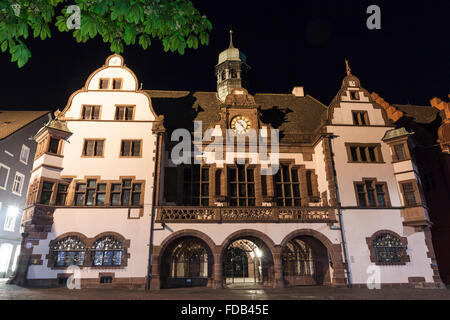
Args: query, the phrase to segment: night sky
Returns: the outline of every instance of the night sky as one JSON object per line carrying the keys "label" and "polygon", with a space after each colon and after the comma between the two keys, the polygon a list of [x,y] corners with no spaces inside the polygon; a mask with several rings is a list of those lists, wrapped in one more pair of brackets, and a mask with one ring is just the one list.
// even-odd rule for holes
{"label": "night sky", "polygon": [[[137,46],[125,47],[124,57],[126,65],[135,72],[144,89],[216,91],[214,69],[219,53],[228,47],[229,41],[228,31],[231,24],[234,31],[234,45],[244,52],[251,68],[248,88],[251,93],[291,93],[293,85],[305,86],[305,91],[328,106],[339,89],[345,73],[344,57],[349,59],[352,72],[369,92],[378,92],[388,103],[429,105],[429,100],[435,96],[447,100],[450,90],[450,0],[408,1],[343,1],[304,0],[290,1],[214,1],[193,1],[196,8],[212,22],[213,28],[210,34],[210,45],[188,50],[184,55],[164,51],[161,43],[155,38],[147,52]],[[60,33],[54,28],[52,38],[44,41],[33,39],[26,40],[32,52],[32,59],[20,70],[15,63],[11,63],[9,54],[0,52],[0,79],[1,109],[39,109],[54,110],[64,108],[71,93],[81,88],[90,74],[104,64],[106,57],[110,55],[109,47],[99,37],[79,45],[70,33]],[[372,3],[381,7],[381,30],[369,30],[366,26],[367,15],[366,10]]]}

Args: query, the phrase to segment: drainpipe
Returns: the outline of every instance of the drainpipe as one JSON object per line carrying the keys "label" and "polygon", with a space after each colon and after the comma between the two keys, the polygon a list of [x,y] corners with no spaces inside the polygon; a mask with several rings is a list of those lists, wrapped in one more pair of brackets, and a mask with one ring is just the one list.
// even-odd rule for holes
{"label": "drainpipe", "polygon": [[333,154],[332,140],[333,136],[329,136],[329,147],[331,156],[331,160],[333,173],[336,192],[337,204],[338,215],[339,221],[342,240],[344,253],[344,257],[345,261],[347,274],[349,283],[348,284],[349,289],[352,287],[352,277],[350,268],[350,264],[348,254],[347,242],[346,241],[344,225],[344,221],[342,213],[341,204],[337,179],[337,171],[335,170],[334,153]]}
{"label": "drainpipe", "polygon": [[153,252],[154,228],[156,211],[155,206],[159,205],[159,195],[160,173],[161,162],[162,150],[162,136],[163,138],[162,132],[157,133],[156,149],[155,160],[156,158],[155,167],[155,174],[154,181],[153,198],[151,216],[150,236],[149,247],[148,271],[147,278],[146,289],[149,290],[152,278],[152,270],[153,258],[152,260]]}

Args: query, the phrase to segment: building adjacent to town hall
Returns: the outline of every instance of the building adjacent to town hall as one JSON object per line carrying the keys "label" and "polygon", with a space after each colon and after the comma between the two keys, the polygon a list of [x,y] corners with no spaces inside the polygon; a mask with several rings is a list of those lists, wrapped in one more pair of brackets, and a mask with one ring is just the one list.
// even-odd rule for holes
{"label": "building adjacent to town hall", "polygon": [[[362,286],[375,282],[385,286],[439,287],[441,283],[432,237],[433,219],[448,213],[449,205],[431,212],[425,195],[448,193],[448,130],[449,114],[448,103],[433,99],[437,107],[401,106],[391,105],[374,93],[369,93],[348,66],[341,87],[330,105],[325,105],[305,93],[303,87],[295,87],[290,94],[250,94],[245,88],[245,76],[249,69],[245,55],[230,42],[230,47],[221,53],[216,66],[217,92],[140,90],[135,74],[125,66],[123,56],[109,56],[104,66],[92,73],[81,90],[73,93],[65,107],[34,136],[37,146],[22,223],[24,229],[21,253],[14,282],[28,285],[63,285],[71,275],[81,280],[81,287],[114,286],[165,288],[181,286],[205,286],[216,288],[239,286],[347,285]],[[421,174],[424,156],[415,158],[428,144],[435,160],[446,165],[425,179]],[[447,262],[443,258],[441,274],[448,276]],[[450,225],[441,218],[443,230]],[[233,141],[246,141],[242,147]],[[442,232],[439,241],[446,241]]]}

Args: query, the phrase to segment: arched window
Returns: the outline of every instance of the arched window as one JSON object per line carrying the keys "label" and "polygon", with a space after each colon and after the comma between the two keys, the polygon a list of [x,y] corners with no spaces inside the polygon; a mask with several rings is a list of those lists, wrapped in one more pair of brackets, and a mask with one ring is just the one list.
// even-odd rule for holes
{"label": "arched window", "polygon": [[65,267],[73,265],[82,266],[84,262],[85,255],[86,249],[86,245],[78,237],[74,236],[68,236],[58,241],[52,248],[53,255],[56,267]]}
{"label": "arched window", "polygon": [[123,250],[123,244],[113,236],[105,236],[94,243],[92,247],[93,255],[93,266],[120,266],[122,262]]}
{"label": "arched window", "polygon": [[400,238],[395,235],[391,233],[382,233],[373,238],[373,247],[376,260],[379,263],[385,263],[389,264],[394,263],[398,263],[402,262],[402,258],[405,253],[406,247]]}

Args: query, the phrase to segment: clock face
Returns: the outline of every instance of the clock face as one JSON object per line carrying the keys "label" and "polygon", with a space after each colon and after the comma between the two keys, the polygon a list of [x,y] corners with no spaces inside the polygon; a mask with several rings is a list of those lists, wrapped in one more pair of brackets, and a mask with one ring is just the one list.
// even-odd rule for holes
{"label": "clock face", "polygon": [[243,116],[236,116],[231,120],[231,124],[230,125],[233,130],[238,133],[243,134],[241,133],[246,133],[251,126],[251,121],[247,118]]}

